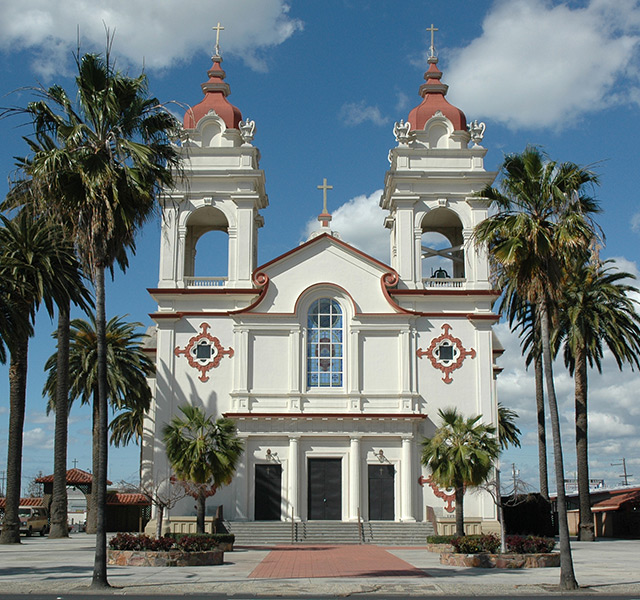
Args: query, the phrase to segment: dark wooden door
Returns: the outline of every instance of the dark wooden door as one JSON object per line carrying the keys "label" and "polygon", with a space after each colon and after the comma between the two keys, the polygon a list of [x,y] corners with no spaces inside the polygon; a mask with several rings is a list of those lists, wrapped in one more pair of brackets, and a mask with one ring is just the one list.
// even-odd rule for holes
{"label": "dark wooden door", "polygon": [[255,466],[255,520],[281,520],[281,490],[282,466],[278,464],[260,464]]}
{"label": "dark wooden door", "polygon": [[308,519],[313,520],[342,520],[342,500],[341,496],[342,474],[341,459],[309,459],[308,466]]}
{"label": "dark wooden door", "polygon": [[392,465],[381,465],[368,465],[369,497],[369,520],[394,520],[394,479],[395,471]]}

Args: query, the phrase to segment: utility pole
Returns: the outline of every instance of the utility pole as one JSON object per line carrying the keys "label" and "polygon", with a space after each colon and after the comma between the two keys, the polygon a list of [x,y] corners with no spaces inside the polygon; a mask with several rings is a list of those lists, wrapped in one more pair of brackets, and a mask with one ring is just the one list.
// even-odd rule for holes
{"label": "utility pole", "polygon": [[515,463],[512,463],[512,470],[513,488],[513,492],[514,500],[517,494],[517,477],[519,473],[519,472],[516,468],[516,467]]}
{"label": "utility pole", "polygon": [[628,474],[626,468],[626,459],[622,457],[622,462],[620,463],[611,463],[611,466],[622,466],[623,468],[623,475],[619,475],[620,478],[621,476],[624,480],[623,486],[627,486],[629,485],[628,480],[629,477],[633,477],[633,475],[632,474]]}

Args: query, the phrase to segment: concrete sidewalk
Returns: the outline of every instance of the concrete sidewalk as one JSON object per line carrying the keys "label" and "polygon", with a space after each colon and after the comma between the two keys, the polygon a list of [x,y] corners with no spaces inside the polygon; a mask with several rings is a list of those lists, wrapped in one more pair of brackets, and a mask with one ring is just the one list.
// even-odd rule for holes
{"label": "concrete sidewalk", "polygon": [[[250,576],[270,553],[270,549],[241,548],[225,555],[225,562],[222,566],[181,568],[153,567],[109,567],[108,576],[114,594],[182,595],[209,592],[232,595],[287,596],[374,594],[383,596],[440,595],[505,595],[558,594],[559,568],[504,570],[440,566],[438,554],[430,553],[423,548],[385,548],[388,552],[421,572],[423,576],[401,576],[387,570],[382,557],[374,570],[369,569],[364,577],[305,577],[286,579],[263,579]],[[50,540],[46,538],[24,538],[21,545],[0,546],[0,593],[58,593],[87,595],[92,572],[95,537],[84,534],[74,534],[69,540]],[[620,540],[589,543],[575,541],[572,545],[576,576],[581,588],[590,594],[627,594],[640,596],[640,540]],[[366,552],[367,546],[351,546],[351,552],[356,559]]]}

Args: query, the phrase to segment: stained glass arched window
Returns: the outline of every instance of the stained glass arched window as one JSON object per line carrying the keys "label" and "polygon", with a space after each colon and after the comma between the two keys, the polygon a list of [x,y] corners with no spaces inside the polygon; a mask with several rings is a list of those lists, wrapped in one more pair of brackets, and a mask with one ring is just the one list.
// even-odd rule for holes
{"label": "stained glass arched window", "polygon": [[315,301],[311,306],[308,313],[307,330],[307,384],[309,388],[339,387],[343,386],[343,315],[339,304],[335,300],[323,298]]}

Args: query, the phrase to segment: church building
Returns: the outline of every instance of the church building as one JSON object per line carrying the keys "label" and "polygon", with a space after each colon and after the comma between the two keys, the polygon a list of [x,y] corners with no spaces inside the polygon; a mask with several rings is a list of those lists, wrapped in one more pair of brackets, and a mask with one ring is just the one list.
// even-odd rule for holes
{"label": "church building", "polygon": [[[488,202],[476,196],[497,174],[484,170],[483,123],[468,123],[463,112],[448,102],[432,44],[419,105],[393,127],[396,143],[391,149],[380,206],[387,212],[379,227],[389,229],[391,265],[387,265],[359,250],[332,230],[326,203],[327,180],[320,187],[326,198],[317,229],[306,242],[261,265],[257,264],[258,235],[269,203],[258,149],[253,143],[256,125],[227,100],[230,90],[217,46],[207,82],[202,84],[204,99],[185,113],[180,147],[185,178],[163,196],[159,282],[150,292],[157,304],[152,348],[156,358],[153,405],[144,425],[143,480],[158,483],[171,476],[161,432],[181,406],[187,403],[203,408],[208,415],[233,418],[246,448],[233,483],[217,491],[209,503],[223,506],[228,521],[357,521],[417,522],[433,517],[453,521],[453,490],[440,490],[420,462],[421,441],[437,429],[439,408],[456,407],[464,416],[481,415],[485,422],[496,423],[495,360],[502,350],[491,329],[498,317],[491,310],[497,295],[490,282],[488,256],[474,245],[473,228],[488,216]],[[194,267],[197,242],[209,231],[225,232],[228,245],[228,272],[197,276]],[[488,493],[469,493],[465,500],[465,517],[485,530],[496,530],[496,509]],[[191,498],[171,510],[172,519],[195,514]],[[434,236],[446,241],[445,248],[428,246]]]}

